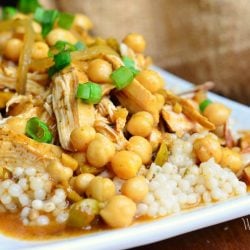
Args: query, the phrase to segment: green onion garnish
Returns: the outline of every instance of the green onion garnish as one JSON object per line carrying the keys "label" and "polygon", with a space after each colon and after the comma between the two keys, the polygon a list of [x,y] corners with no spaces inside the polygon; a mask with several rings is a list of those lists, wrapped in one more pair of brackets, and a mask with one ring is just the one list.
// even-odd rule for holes
{"label": "green onion garnish", "polygon": [[127,86],[133,81],[134,77],[134,73],[128,68],[124,66],[121,66],[121,67],[117,69],[112,73],[110,77],[113,81],[114,85],[115,83],[116,88],[121,89],[125,88]]}
{"label": "green onion garnish", "polygon": [[51,47],[48,53],[48,56],[51,57],[52,57],[57,54],[63,51],[67,51],[71,52],[76,51],[80,51],[85,49],[85,44],[84,44],[81,42],[80,41],[78,42],[74,45],[70,43],[65,41],[60,40],[58,41],[57,41],[55,45]]}
{"label": "green onion garnish", "polygon": [[212,101],[208,99],[206,99],[199,104],[199,108],[201,112],[205,112],[204,111],[208,105],[212,103]]}
{"label": "green onion garnish", "polygon": [[74,19],[74,15],[67,13],[62,13],[64,12],[60,13],[59,17],[58,22],[59,27],[66,29],[70,29],[73,23]]}
{"label": "green onion garnish", "polygon": [[25,132],[27,136],[39,142],[50,143],[52,142],[53,137],[51,132],[46,124],[38,118],[37,117],[33,117],[27,121]]}
{"label": "green onion garnish", "polygon": [[28,13],[33,13],[40,5],[38,1],[39,0],[19,0],[18,5],[17,5],[19,10],[21,11],[19,12]]}
{"label": "green onion garnish", "polygon": [[74,45],[77,51],[81,51],[85,49],[86,47],[86,46],[83,42],[79,41]]}
{"label": "green onion garnish", "polygon": [[54,64],[53,66],[52,66],[48,69],[48,73],[49,77],[52,77],[57,71],[58,73],[58,71],[55,66]]}
{"label": "green onion garnish", "polygon": [[70,52],[66,51],[64,51],[54,56],[54,58],[55,66],[58,71],[64,68],[69,65],[71,61],[71,57]]}
{"label": "green onion garnish", "polygon": [[67,66],[71,63],[71,56],[69,51],[63,51],[59,53],[55,55],[54,56],[54,60],[55,64],[51,67],[50,67],[48,71],[48,75],[51,77],[57,72],[61,70]]}
{"label": "green onion garnish", "polygon": [[37,8],[36,9],[34,15],[34,20],[40,23],[44,22],[43,21],[43,17],[46,10],[42,9],[44,8],[39,7]]}
{"label": "green onion garnish", "polygon": [[2,19],[5,20],[11,19],[16,13],[17,12],[16,8],[9,6],[7,6],[3,8],[2,11]]}
{"label": "green onion garnish", "polygon": [[47,35],[52,29],[57,18],[59,14],[60,13],[56,10],[46,10],[40,7],[38,8],[37,8],[34,15],[34,19],[38,22],[42,24],[42,36],[44,37],[48,36]]}
{"label": "green onion garnish", "polygon": [[135,68],[135,63],[131,58],[124,56],[126,57],[122,57],[122,60],[125,66],[131,70],[134,74],[136,76],[140,71]]}
{"label": "green onion garnish", "polygon": [[92,82],[88,82],[81,84],[81,82],[78,86],[77,90],[76,97],[81,99],[85,102],[91,104],[95,104],[100,102],[102,95],[102,89],[100,85]]}

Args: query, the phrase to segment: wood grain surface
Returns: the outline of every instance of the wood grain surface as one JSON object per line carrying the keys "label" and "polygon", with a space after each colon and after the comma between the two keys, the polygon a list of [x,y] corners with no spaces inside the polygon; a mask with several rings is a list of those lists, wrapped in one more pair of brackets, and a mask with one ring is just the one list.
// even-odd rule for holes
{"label": "wood grain surface", "polygon": [[[151,249],[164,250],[250,250],[250,215],[245,217],[239,218],[234,220],[192,232],[166,240],[136,248],[133,249],[137,250],[147,250]],[[249,223],[247,226],[247,219]]]}

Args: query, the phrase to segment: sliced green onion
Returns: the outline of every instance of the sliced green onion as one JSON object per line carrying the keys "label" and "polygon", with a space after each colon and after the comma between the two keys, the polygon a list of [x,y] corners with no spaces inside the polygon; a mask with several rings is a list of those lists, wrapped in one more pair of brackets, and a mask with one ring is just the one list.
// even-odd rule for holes
{"label": "sliced green onion", "polygon": [[75,16],[71,14],[67,13],[62,13],[64,12],[60,13],[59,17],[58,22],[59,27],[66,29],[70,29],[73,23]]}
{"label": "sliced green onion", "polygon": [[11,19],[16,13],[17,12],[16,8],[9,6],[7,6],[3,8],[2,11],[2,19],[5,20]]}
{"label": "sliced green onion", "polygon": [[28,13],[33,13],[36,9],[36,8],[40,6],[39,2],[37,1],[39,0],[19,0],[18,5],[17,5],[19,10],[21,11],[19,12]]}
{"label": "sliced green onion", "polygon": [[44,22],[43,21],[43,17],[46,10],[40,7],[36,8],[34,15],[34,20],[40,23]]}
{"label": "sliced green onion", "polygon": [[125,56],[121,58],[123,59],[122,60],[125,66],[131,70],[134,74],[136,76],[140,71],[135,68],[135,62],[130,58]]}
{"label": "sliced green onion", "polygon": [[211,100],[207,99],[206,99],[199,104],[199,108],[201,112],[205,112],[204,111],[208,105],[209,105],[213,102]]}
{"label": "sliced green onion", "polygon": [[43,17],[42,26],[42,36],[45,37],[47,36],[50,31],[51,31],[58,16],[58,11],[54,10],[46,10]]}
{"label": "sliced green onion", "polygon": [[46,37],[49,32],[51,31],[57,18],[59,14],[60,13],[56,10],[46,10],[42,8],[38,7],[35,12],[34,17],[34,19],[38,22],[42,24],[42,36],[45,37]]}
{"label": "sliced green onion", "polygon": [[86,47],[86,45],[80,41],[79,41],[74,45],[77,51],[81,51],[85,49]]}
{"label": "sliced green onion", "polygon": [[57,71],[58,73],[57,67],[56,69],[55,65],[54,65],[48,69],[48,73],[49,77],[52,77]]}
{"label": "sliced green onion", "polygon": [[55,66],[58,71],[64,68],[70,64],[71,62],[71,57],[70,52],[66,51],[64,51],[54,56],[54,58]]}
{"label": "sliced green onion", "polygon": [[76,97],[81,99],[85,102],[91,104],[95,104],[100,102],[102,95],[102,89],[100,85],[92,82],[88,82],[81,84],[81,82],[78,86],[77,90]]}
{"label": "sliced green onion", "polygon": [[51,67],[50,67],[48,71],[48,75],[51,77],[57,72],[61,70],[67,66],[71,63],[71,56],[69,51],[63,51],[59,53],[55,55],[54,56],[54,60],[55,64]]}
{"label": "sliced green onion", "polygon": [[27,122],[25,131],[27,136],[39,142],[50,143],[52,142],[53,137],[51,132],[46,124],[38,118],[36,117],[30,118]]}
{"label": "sliced green onion", "polygon": [[110,77],[115,85],[117,89],[122,89],[129,85],[133,80],[134,79],[134,75],[132,71],[128,68],[124,66],[121,66],[121,67],[117,69],[112,73]]}
{"label": "sliced green onion", "polygon": [[65,41],[60,40],[58,41],[57,41],[55,45],[51,47],[48,53],[48,56],[51,57],[63,51],[67,51],[71,52],[76,51],[81,51],[85,49],[85,45],[81,42],[80,41],[78,42],[74,45],[70,43]]}

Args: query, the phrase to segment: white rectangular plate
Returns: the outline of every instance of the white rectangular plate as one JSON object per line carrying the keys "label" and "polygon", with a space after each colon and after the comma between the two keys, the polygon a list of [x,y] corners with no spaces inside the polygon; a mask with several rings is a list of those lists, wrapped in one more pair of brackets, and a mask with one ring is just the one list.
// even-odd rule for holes
{"label": "white rectangular plate", "polygon": [[[122,229],[111,230],[68,239],[39,242],[35,242],[21,241],[16,239],[8,238],[4,236],[0,236],[0,249],[11,250],[19,249],[20,250],[26,249],[47,250],[51,249],[56,250],[60,249],[61,250],[106,249],[123,249],[151,243],[212,225],[250,214],[250,194],[244,195],[246,196],[231,199],[225,202],[210,205],[205,207],[201,207],[164,218],[136,224],[128,228]],[[237,103],[211,93],[209,97],[214,100],[224,103],[233,110],[232,115],[237,130],[244,129],[250,129],[250,111],[249,107]],[[162,76],[166,79],[167,87],[183,90],[189,89],[193,85],[165,71],[155,67],[153,68],[160,72]]]}

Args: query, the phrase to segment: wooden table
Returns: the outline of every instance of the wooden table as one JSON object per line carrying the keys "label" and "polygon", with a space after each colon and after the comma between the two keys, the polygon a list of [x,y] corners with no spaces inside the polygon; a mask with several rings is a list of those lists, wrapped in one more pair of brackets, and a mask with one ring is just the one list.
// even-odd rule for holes
{"label": "wooden table", "polygon": [[[163,250],[250,250],[250,215],[245,217],[241,218],[213,226],[203,229],[192,232],[166,240],[140,247],[134,249],[138,250],[147,250],[152,249]],[[247,225],[247,220],[249,221],[249,225]]]}

